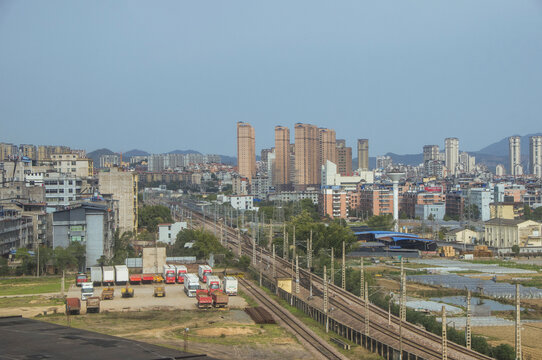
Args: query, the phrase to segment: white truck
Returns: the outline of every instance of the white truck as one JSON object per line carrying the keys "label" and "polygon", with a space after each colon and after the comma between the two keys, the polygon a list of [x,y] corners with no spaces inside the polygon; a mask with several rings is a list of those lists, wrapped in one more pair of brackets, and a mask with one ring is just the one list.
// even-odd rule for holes
{"label": "white truck", "polygon": [[210,290],[220,289],[220,280],[218,276],[213,275],[209,275],[208,277],[207,275],[207,282],[206,280],[207,289]]}
{"label": "white truck", "polygon": [[125,285],[129,280],[129,273],[128,269],[126,265],[116,265],[114,266],[115,270],[115,281],[117,285]]}
{"label": "white truck", "polygon": [[184,277],[184,290],[187,296],[190,297],[195,297],[196,295],[196,290],[199,290],[200,288],[199,280],[197,274],[187,273]]}
{"label": "white truck", "polygon": [[81,300],[84,301],[93,296],[93,282],[86,282],[81,284]]}
{"label": "white truck", "polygon": [[208,275],[211,275],[212,271],[212,268],[208,265],[199,265],[198,268],[198,275],[201,281],[205,283]]}
{"label": "white truck", "polygon": [[95,285],[100,286],[102,283],[102,268],[99,266],[93,266],[95,267],[91,267],[91,280]]}
{"label": "white truck", "polygon": [[102,269],[102,283],[105,285],[114,285],[115,281],[115,268],[112,266],[104,266]]}
{"label": "white truck", "polygon": [[230,296],[234,296],[237,295],[238,289],[238,282],[237,278],[230,276],[226,276],[223,280],[223,289],[226,294]]}

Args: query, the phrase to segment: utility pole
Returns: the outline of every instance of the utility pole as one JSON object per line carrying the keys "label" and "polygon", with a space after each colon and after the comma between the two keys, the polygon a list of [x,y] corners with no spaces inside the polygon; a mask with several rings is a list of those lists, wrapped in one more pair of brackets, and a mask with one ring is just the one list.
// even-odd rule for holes
{"label": "utility pole", "polygon": [[346,283],[345,264],[345,243],[343,240],[342,247],[342,267],[341,271],[342,277],[342,289],[345,289],[346,287]]}
{"label": "utility pole", "polygon": [[308,248],[307,253],[308,257],[307,264],[308,269],[310,272],[312,265],[312,230],[311,228],[310,233]]}
{"label": "utility pole", "polygon": [[400,309],[400,316],[402,320],[402,321],[406,321],[406,277],[404,272],[403,259],[402,257],[401,260],[401,284],[400,288],[401,288]]}
{"label": "utility pole", "polygon": [[238,250],[238,256],[241,257],[242,255],[242,250],[240,234],[240,230],[241,229],[237,228],[237,234]]}
{"label": "utility pole", "polygon": [[360,257],[360,298],[364,299],[364,261],[363,257]]}
{"label": "utility pole", "polygon": [[295,260],[296,264],[296,281],[295,288],[296,294],[299,294],[299,289],[300,291],[299,284],[300,279],[299,276],[299,260],[297,255]]}
{"label": "utility pole", "polygon": [[62,273],[61,286],[61,296],[64,297],[65,289],[65,272],[64,269]]}
{"label": "utility pole", "polygon": [[334,282],[334,249],[332,246],[331,251],[331,267],[330,282],[333,286]]}
{"label": "utility pole", "polygon": [[515,350],[516,354],[515,359],[518,360],[522,360],[522,356],[521,335],[521,331],[520,308],[520,295],[519,284],[516,284],[516,308],[515,341]]}
{"label": "utility pole", "polygon": [[286,232],[284,232],[283,249],[283,259],[288,260],[288,233]]}
{"label": "utility pole", "polygon": [[252,262],[253,266],[256,266],[256,240],[253,235],[252,242],[252,246],[253,249],[252,254]]}
{"label": "utility pole", "polygon": [[364,290],[365,300],[364,298],[365,314],[365,332],[366,336],[369,336],[369,304],[368,291],[368,287],[367,283],[365,283]]}
{"label": "utility pole", "polygon": [[40,266],[39,261],[39,250],[40,252],[39,246],[39,242],[37,245],[37,261],[36,272],[36,276],[39,277],[40,275],[39,264]]}
{"label": "utility pole", "polygon": [[326,327],[326,333],[328,333],[329,329],[329,321],[327,313],[328,311],[328,293],[327,274],[327,270],[325,265],[324,264],[323,282],[324,302],[323,307],[324,305],[324,313],[326,320],[326,324],[325,329]]}
{"label": "utility pole", "polygon": [[467,304],[466,325],[465,334],[466,338],[466,347],[471,350],[471,294],[469,289],[467,292]]}
{"label": "utility pole", "polygon": [[273,274],[273,279],[277,278],[276,277],[276,259],[275,244],[272,244],[272,253],[273,269],[272,268]]}
{"label": "utility pole", "polygon": [[296,258],[296,241],[295,224],[293,227],[293,255],[292,260]]}
{"label": "utility pole", "polygon": [[442,309],[442,360],[447,360],[447,333],[446,314],[445,307],[443,304]]}
{"label": "utility pole", "polygon": [[267,248],[268,249],[270,248],[272,243],[273,243],[273,228],[272,219],[270,219],[270,225],[269,240],[269,244]]}

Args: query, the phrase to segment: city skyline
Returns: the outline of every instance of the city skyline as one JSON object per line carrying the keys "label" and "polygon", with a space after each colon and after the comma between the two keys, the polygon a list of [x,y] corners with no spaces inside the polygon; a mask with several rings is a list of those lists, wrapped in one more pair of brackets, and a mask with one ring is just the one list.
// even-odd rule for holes
{"label": "city skyline", "polygon": [[238,121],[250,122],[260,135],[256,151],[272,146],[274,125],[282,125],[292,129],[296,122],[315,123],[333,128],[354,150],[357,138],[369,138],[373,155],[391,152],[401,154],[419,153],[422,145],[449,137],[459,137],[463,151],[478,151],[481,143],[490,143],[515,134],[537,133],[542,107],[537,95],[542,93],[542,45],[541,7],[536,3],[482,2],[457,1],[452,4],[424,1],[412,5],[399,2],[367,4],[350,1],[332,7],[322,2],[288,4],[288,12],[279,4],[214,4],[165,2],[159,6],[135,2],[97,3],[4,1],[0,3],[0,80],[1,142],[59,144],[90,150],[114,146],[116,151],[140,148],[153,154],[176,149],[194,149],[206,153],[235,154],[235,131],[230,125]]}

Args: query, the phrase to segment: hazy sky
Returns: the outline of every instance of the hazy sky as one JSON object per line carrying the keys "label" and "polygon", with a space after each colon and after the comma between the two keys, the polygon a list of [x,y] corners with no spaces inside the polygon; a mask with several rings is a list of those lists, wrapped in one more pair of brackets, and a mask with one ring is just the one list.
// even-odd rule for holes
{"label": "hazy sky", "polygon": [[386,153],[419,153],[425,143],[443,145],[445,137],[459,137],[461,150],[477,150],[508,135],[542,132],[542,0],[445,0],[237,1],[18,1],[0,0],[0,141],[17,143],[64,144],[90,151],[103,146],[120,152],[135,148],[156,152],[191,148],[202,152],[236,155],[236,121],[246,121],[255,126],[257,149],[274,145],[274,125],[292,126],[298,121],[336,129],[338,138],[345,138],[353,148],[357,138],[370,138],[370,156]]}

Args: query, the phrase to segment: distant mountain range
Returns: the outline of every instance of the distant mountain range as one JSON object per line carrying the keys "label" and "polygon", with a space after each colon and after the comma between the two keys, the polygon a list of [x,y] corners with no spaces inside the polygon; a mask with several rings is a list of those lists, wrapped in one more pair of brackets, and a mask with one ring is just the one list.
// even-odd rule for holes
{"label": "distant mountain range", "polygon": [[[509,153],[508,136],[499,141],[484,147],[478,151],[466,151],[472,156],[476,156],[476,163],[483,163],[493,172],[497,164],[501,164],[508,168],[509,166]],[[406,154],[402,155],[393,153],[387,153],[384,154],[391,157],[394,163],[401,163],[406,165],[417,166],[423,162],[423,154]],[[527,164],[529,149],[529,137],[532,136],[542,135],[542,133],[537,133],[521,136],[521,148],[522,160],[525,166]],[[101,155],[110,154],[114,154],[113,151],[104,148],[96,150],[87,154],[95,163],[99,163],[99,159]],[[146,156],[151,155],[147,152],[142,150],[135,149],[123,153],[123,158],[127,159],[133,156]],[[237,165],[237,158],[225,155],[220,155],[224,164]],[[187,150],[175,150],[168,152],[171,154],[190,154],[188,153],[202,154],[198,151],[189,149]],[[369,157],[369,167],[373,170],[376,166],[376,157]],[[357,158],[353,158],[353,169],[357,168]],[[258,155],[256,160],[261,160]],[[445,150],[441,148],[441,151]]]}
{"label": "distant mountain range", "polygon": [[[101,148],[103,149],[98,149],[91,152],[87,153],[87,157],[93,160],[94,164],[99,164],[99,160],[102,155],[120,154],[106,148]],[[129,160],[132,156],[147,156],[152,155],[144,150],[134,149],[129,151],[122,153],[123,161]],[[233,157],[225,155],[220,155],[223,164],[236,165],[237,160],[236,157]],[[187,150],[179,150],[178,149],[168,152],[168,154],[202,154],[198,151],[189,149]]]}

